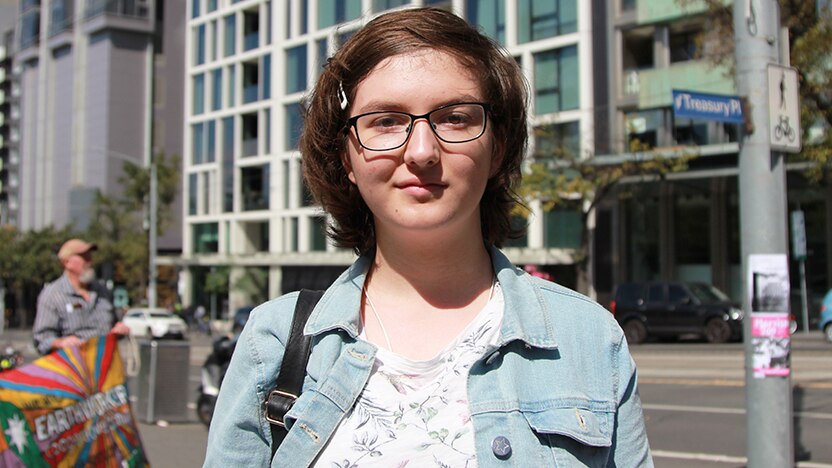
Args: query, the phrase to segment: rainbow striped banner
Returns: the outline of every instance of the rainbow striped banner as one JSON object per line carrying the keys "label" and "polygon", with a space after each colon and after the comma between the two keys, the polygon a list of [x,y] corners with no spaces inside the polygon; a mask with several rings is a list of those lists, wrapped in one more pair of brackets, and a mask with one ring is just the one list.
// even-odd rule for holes
{"label": "rainbow striped banner", "polygon": [[65,348],[40,358],[29,364],[16,369],[0,373],[0,467],[67,467],[84,466],[120,468],[125,467],[148,467],[137,426],[130,407],[123,366],[118,350],[117,339],[113,334],[91,339],[80,346]]}

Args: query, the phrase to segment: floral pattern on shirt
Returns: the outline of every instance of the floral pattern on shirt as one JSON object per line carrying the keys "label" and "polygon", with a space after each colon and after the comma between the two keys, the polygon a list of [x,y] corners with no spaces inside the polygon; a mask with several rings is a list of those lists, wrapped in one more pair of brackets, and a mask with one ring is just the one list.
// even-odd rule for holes
{"label": "floral pattern on shirt", "polygon": [[369,466],[387,466],[400,467],[413,466],[458,467],[473,468],[477,466],[472,425],[467,400],[467,370],[494,345],[503,313],[502,294],[496,287],[495,294],[484,309],[452,343],[430,361],[415,362],[383,350],[379,351],[370,379],[351,411],[347,413],[315,464],[319,467],[346,468],[365,468]]}

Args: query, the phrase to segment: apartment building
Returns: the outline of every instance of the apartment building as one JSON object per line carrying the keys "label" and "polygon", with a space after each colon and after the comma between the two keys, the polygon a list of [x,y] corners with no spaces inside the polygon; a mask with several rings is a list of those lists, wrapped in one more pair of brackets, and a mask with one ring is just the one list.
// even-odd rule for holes
{"label": "apartment building", "polygon": [[[125,161],[145,166],[156,153],[180,154],[182,147],[181,127],[183,119],[182,88],[185,2],[167,2],[147,0],[20,0],[16,29],[14,62],[19,70],[18,214],[14,224],[22,230],[70,226],[82,231],[90,223],[91,209],[97,192],[117,197],[123,191],[119,180]],[[179,252],[181,228],[177,226],[159,240],[159,250]]]}
{"label": "apartment building", "polygon": [[[534,147],[565,146],[577,156],[595,152],[592,22],[591,3],[577,0],[459,0],[449,1],[387,0],[188,0],[186,72],[186,139],[184,143],[184,193],[183,254],[179,263],[184,304],[201,302],[218,317],[239,306],[303,287],[324,288],[355,259],[352,253],[329,245],[324,234],[325,217],[318,207],[312,205],[302,180],[297,143],[301,126],[301,102],[328,58],[346,38],[374,16],[393,8],[428,5],[451,9],[504,45],[525,71],[531,88],[531,128],[544,127],[548,136],[532,141]],[[536,205],[527,236],[511,244],[506,251],[515,262],[540,264],[564,282],[574,280],[574,248],[579,244],[580,218],[578,212],[563,210],[544,214]],[[206,280],[216,274],[227,275],[231,286],[228,301],[205,292]]]}
{"label": "apartment building", "polygon": [[18,187],[17,172],[18,159],[17,148],[17,140],[18,136],[15,122],[17,118],[18,111],[16,103],[19,90],[16,85],[12,58],[13,52],[14,29],[4,31],[0,30],[0,226],[7,224],[14,224],[17,218],[18,199],[17,194]]}
{"label": "apartment building", "polygon": [[[609,199],[597,216],[594,252],[595,286],[599,300],[604,302],[618,282],[656,279],[700,281],[715,284],[739,302],[742,296],[738,179],[738,158],[740,129],[734,124],[674,117],[672,109],[673,89],[728,95],[736,94],[734,80],[726,67],[716,67],[699,57],[698,48],[710,46],[700,40],[700,34],[709,24],[701,4],[689,2],[685,8],[677,0],[606,0],[606,37],[596,41],[598,50],[606,47],[606,67],[595,69],[609,77],[606,87],[607,103],[599,103],[597,126],[609,128],[609,132],[597,142],[598,154],[613,159],[629,151],[634,141],[667,155],[682,152],[696,155],[687,171],[668,175],[664,180],[641,180],[624,186],[620,192],[627,196]],[[832,277],[829,270],[830,253],[827,247],[832,231],[829,221],[832,204],[829,189],[808,183],[799,167],[790,166],[787,176],[789,210],[802,209],[806,217],[810,257],[807,266],[810,291],[824,294]],[[791,262],[794,289],[799,290],[796,262]],[[785,219],[782,229],[789,229]]]}

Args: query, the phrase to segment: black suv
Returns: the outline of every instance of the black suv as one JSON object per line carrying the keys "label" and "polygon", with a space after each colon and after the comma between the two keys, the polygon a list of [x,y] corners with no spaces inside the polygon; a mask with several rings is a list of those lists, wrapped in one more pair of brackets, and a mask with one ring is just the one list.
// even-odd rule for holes
{"label": "black suv", "polygon": [[674,337],[684,334],[695,333],[704,336],[709,342],[718,343],[741,338],[743,313],[739,306],[731,301],[727,295],[713,286],[704,283],[686,282],[633,282],[618,285],[610,309],[621,326],[629,343],[637,344],[652,336],[663,337]]}

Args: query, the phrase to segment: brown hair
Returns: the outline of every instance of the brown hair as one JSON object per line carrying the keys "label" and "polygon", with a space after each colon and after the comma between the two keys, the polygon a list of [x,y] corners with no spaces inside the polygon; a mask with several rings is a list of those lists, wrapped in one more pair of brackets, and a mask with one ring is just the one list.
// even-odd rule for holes
{"label": "brown hair", "polygon": [[342,110],[339,97],[339,85],[351,103],[357,86],[380,62],[389,57],[422,49],[435,49],[452,55],[480,81],[485,100],[489,105],[489,121],[495,144],[495,159],[501,163],[494,176],[490,178],[480,203],[482,233],[485,243],[499,245],[508,238],[518,237],[523,231],[512,229],[511,210],[519,200],[514,190],[520,179],[520,170],[527,143],[527,86],[518,65],[500,46],[453,13],[438,8],[416,8],[396,11],[379,16],[355,33],[328,62],[307,100],[304,126],[299,143],[306,182],[315,199],[334,219],[328,233],[338,247],[351,248],[361,255],[375,247],[375,234],[372,214],[355,185],[349,180],[341,156],[345,148],[345,129],[349,115],[349,107]]}

